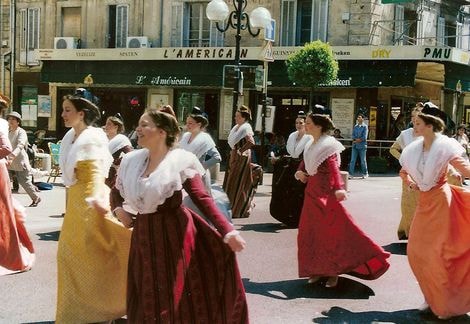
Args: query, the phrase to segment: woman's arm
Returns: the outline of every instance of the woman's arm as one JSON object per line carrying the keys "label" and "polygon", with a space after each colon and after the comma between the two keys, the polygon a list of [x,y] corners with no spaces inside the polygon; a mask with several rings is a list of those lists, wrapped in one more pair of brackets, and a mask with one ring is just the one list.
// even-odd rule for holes
{"label": "woman's arm", "polygon": [[0,159],[4,158],[10,154],[12,150],[11,144],[7,136],[8,135],[1,132],[0,133]]}
{"label": "woman's arm", "polygon": [[453,159],[448,163],[452,166],[464,177],[466,178],[470,178],[470,164],[467,160],[462,157],[457,157]]}
{"label": "woman's arm", "polygon": [[207,169],[218,163],[220,163],[222,160],[221,156],[218,150],[214,146],[214,148],[208,150],[205,155],[205,161],[202,161],[202,166],[203,164],[204,169]]}
{"label": "woman's arm", "polygon": [[401,147],[397,140],[395,141],[390,148],[390,154],[398,160],[400,159],[401,153]]}
{"label": "woman's arm", "polygon": [[252,135],[248,135],[243,139],[245,139],[245,143],[244,144],[239,150],[240,153],[242,153],[249,149],[255,145],[254,139]]}
{"label": "woman's arm", "polygon": [[412,190],[417,190],[418,188],[417,184],[414,181],[404,169],[402,168],[399,172],[399,174],[405,184]]}
{"label": "woman's arm", "polygon": [[244,249],[246,245],[246,242],[227,220],[217,207],[212,197],[207,192],[200,176],[198,175],[188,179],[184,182],[183,187],[189,195],[192,200],[199,209],[212,223],[224,238],[224,242],[227,243],[234,252],[238,252]]}

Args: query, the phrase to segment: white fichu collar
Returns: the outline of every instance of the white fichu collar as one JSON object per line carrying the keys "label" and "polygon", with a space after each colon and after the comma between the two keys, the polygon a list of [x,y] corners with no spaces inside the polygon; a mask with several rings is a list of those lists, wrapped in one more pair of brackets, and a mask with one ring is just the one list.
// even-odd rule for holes
{"label": "white fichu collar", "polygon": [[184,133],[179,143],[179,147],[195,154],[199,160],[205,153],[211,149],[215,148],[216,146],[214,141],[210,135],[202,131],[193,138],[191,142],[189,142],[192,133],[188,132]]}
{"label": "white fichu collar", "polygon": [[254,134],[251,125],[247,122],[245,122],[245,123],[239,126],[240,125],[235,125],[231,130],[228,137],[228,143],[232,149],[233,149],[238,142],[245,137],[249,135],[253,136]]}
{"label": "white fichu collar", "polygon": [[345,148],[342,144],[333,137],[328,135],[323,135],[315,142],[313,139],[306,144],[304,152],[304,158],[305,166],[306,170],[309,175],[315,175],[320,164],[324,162],[327,158],[334,154],[337,154],[338,167],[341,162],[340,154]]}
{"label": "white fichu collar", "polygon": [[63,182],[65,186],[72,186],[76,181],[75,172],[75,168],[78,161],[91,160],[97,160],[100,173],[106,178],[113,160],[108,147],[108,139],[102,128],[87,126],[74,142],[75,130],[72,128],[66,133],[61,142],[60,147],[60,156],[59,161]]}
{"label": "white fichu collar", "polygon": [[436,137],[433,142],[430,149],[423,167],[419,165],[423,160],[424,153],[423,149],[424,145],[424,139],[421,137],[406,146],[402,153],[399,162],[405,170],[413,179],[421,191],[428,191],[436,185],[444,170],[447,170],[447,168],[449,161],[456,157],[462,156],[464,149],[457,141],[441,134],[436,134]]}
{"label": "white fichu collar", "polygon": [[286,149],[290,156],[294,158],[298,158],[302,153],[304,150],[305,146],[309,141],[313,139],[311,135],[304,134],[298,142],[297,139],[299,133],[300,132],[296,131],[289,135],[286,145]]}
{"label": "white fichu collar", "polygon": [[145,180],[142,176],[148,164],[149,151],[146,149],[139,149],[126,154],[123,158],[120,166],[118,170],[118,176],[116,182],[116,187],[124,198],[126,203],[133,209],[139,213],[143,214],[155,212],[159,205],[163,204],[167,198],[171,197],[175,191],[179,191],[183,188],[183,184],[187,179],[195,176],[204,174],[204,170],[201,164],[195,155],[183,149],[176,148],[169,151],[165,157],[155,170]]}

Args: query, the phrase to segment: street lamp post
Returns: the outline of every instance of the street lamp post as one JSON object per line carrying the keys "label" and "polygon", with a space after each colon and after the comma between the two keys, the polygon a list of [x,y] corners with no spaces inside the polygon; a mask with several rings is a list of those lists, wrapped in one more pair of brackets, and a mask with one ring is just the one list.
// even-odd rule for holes
{"label": "street lamp post", "polygon": [[[236,30],[235,41],[235,79],[233,95],[232,118],[238,108],[238,99],[243,87],[242,80],[243,82],[242,74],[240,70],[240,50],[241,30],[247,30],[252,37],[259,35],[261,29],[266,27],[271,21],[271,16],[269,11],[263,7],[258,7],[255,9],[248,15],[245,11],[247,4],[247,0],[232,0],[235,9],[230,12],[227,3],[223,0],[213,0],[207,5],[206,14],[208,19],[215,22],[217,28],[220,32],[224,33],[231,27]],[[252,28],[257,28],[257,30],[253,32]]]}

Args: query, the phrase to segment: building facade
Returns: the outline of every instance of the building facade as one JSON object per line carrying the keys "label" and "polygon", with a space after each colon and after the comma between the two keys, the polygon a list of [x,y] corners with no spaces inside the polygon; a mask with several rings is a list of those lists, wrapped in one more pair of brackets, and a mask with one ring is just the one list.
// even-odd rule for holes
{"label": "building facade", "polygon": [[[235,58],[235,29],[229,28],[224,34],[218,31],[214,22],[209,21],[205,14],[208,1],[176,0],[17,0],[15,10],[16,44],[13,94],[15,109],[27,116],[26,126],[47,130],[60,139],[66,131],[60,119],[62,97],[78,87],[85,87],[95,95],[105,116],[121,113],[125,119],[127,128],[133,128],[144,108],[171,103],[182,123],[193,106],[199,106],[208,113],[210,122],[209,132],[223,143],[232,125],[233,71],[230,66]],[[470,89],[470,17],[466,1],[416,0],[335,0],[247,0],[246,13],[259,6],[267,7],[275,21],[275,38],[272,48],[265,41],[263,32],[255,38],[242,30],[241,57],[243,76],[243,94],[238,101],[249,105],[259,120],[262,94],[256,86],[257,67],[274,58],[268,65],[268,98],[267,131],[286,135],[293,130],[295,117],[299,110],[308,110],[310,90],[295,85],[287,77],[285,60],[306,42],[319,39],[330,43],[340,67],[338,79],[315,90],[314,101],[331,108],[334,121],[346,137],[350,134],[357,112],[365,113],[369,120],[372,139],[392,139],[409,117],[411,109],[419,101],[432,101],[452,116],[456,122],[470,122],[470,103],[465,95]]]}

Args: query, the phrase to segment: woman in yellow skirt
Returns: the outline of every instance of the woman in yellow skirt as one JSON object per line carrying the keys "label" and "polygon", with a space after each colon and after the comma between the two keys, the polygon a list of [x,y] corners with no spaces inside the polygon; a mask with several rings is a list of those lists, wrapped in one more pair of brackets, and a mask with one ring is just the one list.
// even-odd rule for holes
{"label": "woman in yellow skirt", "polygon": [[58,269],[58,288],[56,318],[56,323],[87,323],[107,321],[125,316],[125,310],[128,254],[130,242],[130,231],[106,214],[109,208],[93,208],[97,205],[102,206],[106,203],[93,203],[109,200],[109,191],[104,181],[112,161],[108,148],[108,139],[101,129],[90,126],[100,118],[99,109],[91,102],[79,96],[65,96],[63,103],[62,117],[66,126],[71,128],[64,137],[61,144],[60,160],[63,182],[68,188],[66,211],[59,240],[57,257]]}

